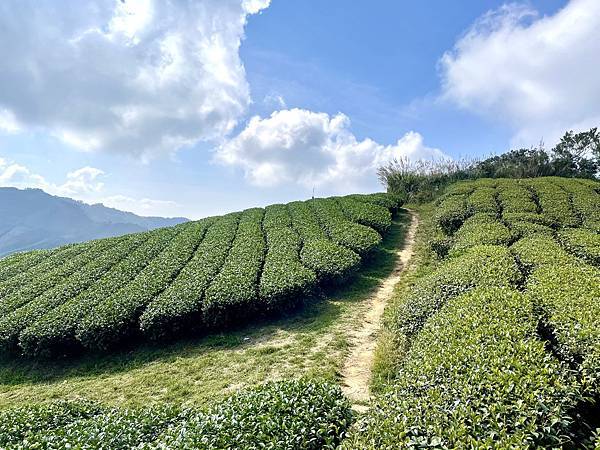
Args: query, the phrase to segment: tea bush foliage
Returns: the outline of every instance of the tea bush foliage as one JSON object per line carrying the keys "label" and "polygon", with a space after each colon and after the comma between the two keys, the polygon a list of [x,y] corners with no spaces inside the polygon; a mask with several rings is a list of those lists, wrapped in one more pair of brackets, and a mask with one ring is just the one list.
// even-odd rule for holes
{"label": "tea bush foliage", "polygon": [[126,340],[150,339],[155,341],[223,329],[259,316],[291,308],[322,285],[340,282],[355,272],[365,256],[378,245],[391,224],[391,214],[402,205],[397,197],[382,193],[315,199],[252,209],[219,217],[213,217],[148,232],[66,246],[62,248],[18,254],[0,260],[0,352],[37,357],[48,357],[114,349]]}
{"label": "tea bush foliage", "polygon": [[428,262],[392,303],[386,320],[387,356],[393,362],[378,379],[376,396],[371,407],[342,446],[348,448],[592,448],[600,442],[596,423],[600,393],[600,268],[600,235],[596,226],[600,215],[600,182],[552,177],[532,179],[484,179],[455,183],[438,199],[432,213],[428,249],[434,252],[433,258],[420,258]]}

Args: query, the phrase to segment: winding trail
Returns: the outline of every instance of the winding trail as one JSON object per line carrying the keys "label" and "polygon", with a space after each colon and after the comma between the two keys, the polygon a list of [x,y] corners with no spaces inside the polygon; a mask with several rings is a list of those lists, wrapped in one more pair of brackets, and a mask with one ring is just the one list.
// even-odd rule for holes
{"label": "winding trail", "polygon": [[374,294],[367,300],[366,311],[362,319],[362,326],[355,330],[350,337],[350,353],[345,361],[341,374],[342,389],[353,404],[353,408],[357,410],[367,409],[364,405],[370,398],[369,386],[374,352],[385,306],[393,294],[395,286],[399,281],[413,254],[416,231],[419,223],[418,215],[409,210],[411,221],[402,248],[397,251],[398,257],[393,271],[383,282]]}

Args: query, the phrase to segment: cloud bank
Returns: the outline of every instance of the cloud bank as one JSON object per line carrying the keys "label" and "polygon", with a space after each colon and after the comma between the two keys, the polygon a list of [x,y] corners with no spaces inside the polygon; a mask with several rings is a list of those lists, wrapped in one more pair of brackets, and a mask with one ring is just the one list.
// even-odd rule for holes
{"label": "cloud bank", "polygon": [[11,132],[41,129],[80,149],[126,153],[147,158],[170,153],[199,141],[218,139],[233,129],[250,102],[249,89],[238,53],[248,15],[257,13],[269,6],[269,0],[214,0],[192,1],[130,0],[100,0],[95,2],[39,0],[7,0],[0,3],[0,129]]}
{"label": "cloud bank", "polygon": [[553,16],[543,17],[529,7],[519,4],[510,4],[485,14],[459,39],[453,49],[445,54],[440,62],[444,98],[466,109],[508,124],[515,130],[514,143],[524,145],[536,143],[542,138],[552,144],[567,128],[582,129],[600,125],[600,83],[596,68],[600,51],[600,3],[596,0],[573,0]]}
{"label": "cloud bank", "polygon": [[279,186],[285,183],[292,183],[309,188],[313,186],[333,188],[337,191],[372,189],[377,187],[375,172],[377,168],[395,158],[407,157],[411,159],[437,159],[446,158],[445,154],[438,149],[425,146],[422,136],[415,132],[408,132],[393,145],[382,145],[370,139],[359,140],[351,131],[349,118],[340,112],[333,116],[301,109],[274,111],[269,118],[253,117],[238,135],[224,142],[215,152],[215,160],[219,163],[243,169],[246,178],[251,184],[259,186]]}

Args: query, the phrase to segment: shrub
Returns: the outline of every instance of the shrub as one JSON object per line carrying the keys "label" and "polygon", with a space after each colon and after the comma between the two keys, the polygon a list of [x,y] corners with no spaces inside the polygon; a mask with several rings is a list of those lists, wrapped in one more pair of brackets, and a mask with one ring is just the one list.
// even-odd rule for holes
{"label": "shrub", "polygon": [[112,267],[110,271],[88,289],[45,314],[39,319],[30,324],[20,335],[20,345],[24,353],[31,356],[47,356],[68,354],[80,349],[80,344],[75,338],[76,328],[83,317],[95,306],[110,296],[132,280],[145,267],[168,245],[179,229],[172,227],[152,231],[145,234],[148,239],[123,260]]}
{"label": "shrub", "polygon": [[547,313],[546,320],[558,344],[558,349],[564,359],[576,363],[582,388],[587,396],[597,399],[600,394],[600,326],[598,319],[600,312],[600,269],[583,264],[555,264],[541,267],[534,271],[527,284],[527,295]]}
{"label": "shrub", "polygon": [[515,237],[519,239],[526,237],[545,236],[552,237],[554,234],[554,230],[547,226],[541,224],[525,221],[516,221],[510,223],[510,228]]}
{"label": "shrub", "polygon": [[538,235],[529,237],[525,237],[511,246],[511,250],[522,266],[529,271],[537,267],[552,264],[565,264],[576,263],[577,259],[568,253],[550,236]]}
{"label": "shrub", "polygon": [[499,222],[486,221],[485,219],[477,221],[468,222],[476,216],[473,216],[455,233],[452,247],[450,253],[452,255],[458,255],[467,249],[477,245],[508,245],[514,238],[513,233],[506,226]]}
{"label": "shrub", "polygon": [[90,418],[81,418],[70,422],[60,427],[46,430],[33,434],[25,438],[20,448],[27,449],[36,449],[59,450],[71,448],[82,449],[128,449],[137,448],[141,444],[155,440],[161,432],[181,419],[179,409],[168,406],[155,406],[146,408],[130,409],[112,408]]}
{"label": "shrub", "polygon": [[206,290],[221,268],[229,252],[237,230],[239,217],[237,214],[231,214],[218,219],[209,227],[203,240],[196,250],[192,258],[168,287],[150,302],[142,314],[139,321],[141,330],[148,336],[156,340],[166,336],[171,337],[191,331],[202,327],[202,304]]}
{"label": "shrub", "polygon": [[550,220],[564,226],[579,226],[580,220],[574,212],[570,200],[569,194],[559,186],[553,183],[551,179],[539,179],[530,181],[532,187],[537,194],[541,208],[541,214],[545,216]]}
{"label": "shrub", "polygon": [[164,251],[147,266],[135,279],[113,295],[97,305],[78,323],[76,337],[85,347],[93,349],[107,349],[120,342],[125,337],[137,331],[137,320],[149,302],[169,285],[193,255],[211,221],[204,220],[185,224],[184,229]]}
{"label": "shrub", "polygon": [[344,436],[352,421],[352,414],[349,402],[344,397],[339,387],[323,382],[299,380],[269,383],[257,388],[236,394],[205,412],[194,415],[179,425],[166,431],[151,448],[172,449],[189,449],[193,448],[212,449],[234,448],[239,449],[334,449]]}
{"label": "shrub", "polygon": [[4,315],[25,304],[63,280],[92,259],[96,253],[110,246],[113,240],[109,239],[84,244],[69,246],[27,272],[23,273],[12,278],[0,286],[0,297],[2,301],[0,305],[0,316]]}
{"label": "shrub", "polygon": [[497,200],[497,192],[495,188],[489,187],[479,187],[467,197],[467,203],[468,207],[478,213],[490,213],[497,214],[499,207]]}
{"label": "shrub", "polygon": [[248,315],[257,307],[258,281],[265,253],[265,244],[261,227],[261,223],[264,213],[263,209],[252,209],[242,213],[236,236],[228,255],[220,271],[207,290],[202,305],[203,320],[213,326],[223,326],[239,319],[240,314]]}
{"label": "shrub", "polygon": [[114,246],[109,248],[105,245],[96,253],[93,248],[87,252],[91,254],[87,263],[65,280],[23,306],[14,310],[0,320],[0,348],[4,351],[16,351],[20,333],[30,324],[42,317],[45,313],[59,306],[67,300],[80,294],[103,276],[112,266],[116,264],[143,241],[144,237],[137,234],[114,239]]}
{"label": "shrub", "polygon": [[318,277],[326,282],[333,282],[343,280],[355,270],[360,263],[360,257],[351,250],[325,239],[308,241],[303,246],[300,255],[301,260],[303,264],[314,271]]}
{"label": "shrub", "polygon": [[359,201],[347,197],[337,198],[338,203],[348,219],[353,222],[368,226],[376,230],[380,233],[386,233],[391,225],[391,213],[387,208],[377,205]]}
{"label": "shrub", "polygon": [[507,249],[500,246],[483,245],[473,247],[460,256],[449,260],[432,273],[419,279],[411,289],[406,298],[393,311],[393,319],[392,326],[394,331],[410,337],[416,334],[422,327],[426,320],[442,306],[447,300],[478,286],[516,286],[521,280],[521,274],[515,260]]}
{"label": "shrub", "polygon": [[381,236],[374,230],[366,226],[350,222],[345,217],[341,209],[334,199],[315,199],[310,202],[322,226],[323,226],[331,240],[352,250],[361,255],[368,253],[381,242]]}
{"label": "shrub", "polygon": [[85,419],[93,417],[101,413],[102,409],[98,404],[83,400],[74,401],[57,401],[48,404],[34,405],[28,405],[6,409],[0,411],[0,448],[13,448],[25,439],[41,430],[47,430],[60,427],[79,419]]}
{"label": "shrub", "polygon": [[560,363],[545,351],[544,343],[536,338],[537,321],[532,304],[521,294],[511,289],[484,286],[450,300],[425,326],[414,341],[400,370],[394,386],[381,395],[347,443],[346,448],[531,448],[560,446],[571,421],[566,415],[579,398],[578,386]]}
{"label": "shrub", "polygon": [[567,250],[572,254],[594,265],[600,265],[600,234],[594,232],[586,229],[565,229],[558,232],[558,239]]}
{"label": "shrub", "polygon": [[37,250],[29,252],[13,254],[0,259],[0,285],[16,275],[23,274],[57,252],[57,250]]}
{"label": "shrub", "polygon": [[439,205],[434,216],[435,221],[445,234],[451,235],[461,227],[464,221],[474,213],[474,210],[467,204],[465,195],[452,195],[446,197]]}
{"label": "shrub", "polygon": [[291,306],[298,302],[302,296],[308,295],[314,290],[317,281],[316,274],[301,263],[299,255],[300,249],[300,240],[298,235],[289,227],[278,228],[272,227],[266,230],[267,251],[259,285],[259,296],[261,300],[260,307],[265,311],[281,309],[283,305]]}
{"label": "shrub", "polygon": [[503,214],[510,213],[537,213],[538,208],[535,202],[531,191],[519,181],[513,180],[500,180],[498,186],[498,197]]}

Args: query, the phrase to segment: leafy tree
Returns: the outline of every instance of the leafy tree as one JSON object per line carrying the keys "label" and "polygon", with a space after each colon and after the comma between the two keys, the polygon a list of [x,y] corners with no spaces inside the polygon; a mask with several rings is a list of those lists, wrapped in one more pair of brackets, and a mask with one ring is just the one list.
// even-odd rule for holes
{"label": "leafy tree", "polygon": [[592,128],[588,131],[577,133],[570,131],[566,132],[559,142],[552,150],[554,175],[566,177],[573,177],[592,178],[596,176],[600,167],[600,134],[597,128]]}

